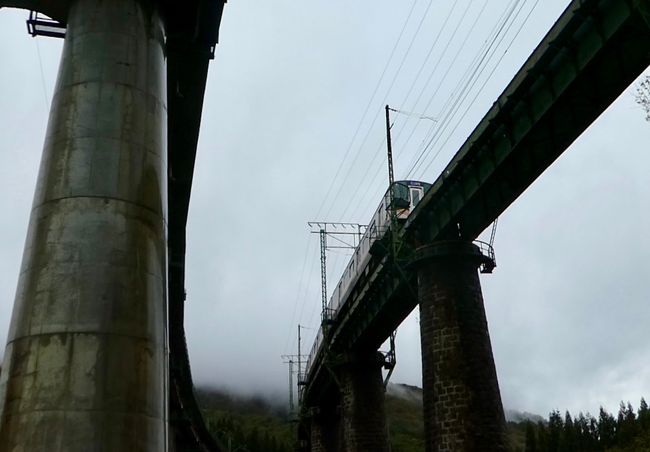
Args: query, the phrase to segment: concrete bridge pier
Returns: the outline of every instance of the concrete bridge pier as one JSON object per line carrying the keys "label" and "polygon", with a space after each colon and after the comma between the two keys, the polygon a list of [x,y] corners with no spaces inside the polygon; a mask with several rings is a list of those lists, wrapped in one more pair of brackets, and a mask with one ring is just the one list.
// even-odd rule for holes
{"label": "concrete bridge pier", "polygon": [[422,357],[424,417],[426,452],[456,451],[506,451],[505,421],[477,269],[483,258],[479,249],[472,242],[454,241],[436,243],[417,249],[417,267]]}
{"label": "concrete bridge pier", "polygon": [[385,360],[381,353],[375,352],[351,355],[344,358],[344,362],[337,367],[336,372],[338,376],[341,395],[341,413],[343,450],[347,452],[389,452],[389,441],[387,429],[385,407],[385,394],[381,369]]}
{"label": "concrete bridge pier", "polygon": [[67,18],[67,31],[26,241],[0,383],[0,452],[163,452],[168,450],[167,419],[167,258],[166,235],[167,178],[165,29],[154,0],[73,0]]}

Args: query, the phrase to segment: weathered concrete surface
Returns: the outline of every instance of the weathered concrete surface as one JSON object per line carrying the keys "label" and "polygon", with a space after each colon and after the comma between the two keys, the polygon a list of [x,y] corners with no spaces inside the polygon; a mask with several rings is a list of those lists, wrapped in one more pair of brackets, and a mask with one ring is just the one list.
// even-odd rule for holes
{"label": "weathered concrete surface", "polygon": [[80,0],[74,4],[67,19],[68,29],[42,158],[0,384],[0,452],[167,451],[166,275],[167,271],[166,240],[166,97],[163,23],[147,0]]}
{"label": "weathered concrete surface", "polygon": [[418,263],[418,295],[419,299],[423,380],[423,397],[426,452],[494,451],[506,452],[505,422],[477,269],[481,256],[477,247],[470,242],[441,242],[417,251],[423,259]]}

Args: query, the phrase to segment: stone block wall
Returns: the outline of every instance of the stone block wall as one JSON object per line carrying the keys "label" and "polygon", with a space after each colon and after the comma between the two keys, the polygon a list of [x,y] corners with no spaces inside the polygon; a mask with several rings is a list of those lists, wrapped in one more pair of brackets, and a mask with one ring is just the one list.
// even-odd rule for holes
{"label": "stone block wall", "polygon": [[477,268],[479,261],[471,243],[462,243],[457,247],[446,247],[443,253],[431,253],[418,265],[418,294],[419,300],[423,374],[423,395],[426,448],[427,452],[458,451],[506,451],[505,422],[498,384]]}

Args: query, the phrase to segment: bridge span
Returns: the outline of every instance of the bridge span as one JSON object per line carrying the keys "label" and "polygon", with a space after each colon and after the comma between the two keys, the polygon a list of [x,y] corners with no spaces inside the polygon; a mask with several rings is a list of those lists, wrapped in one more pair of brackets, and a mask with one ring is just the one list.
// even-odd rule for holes
{"label": "bridge span", "polygon": [[384,414],[381,368],[386,363],[376,350],[416,306],[420,307],[426,451],[459,450],[505,451],[504,419],[477,270],[486,258],[472,243],[544,170],[552,164],[572,143],[650,63],[650,2],[646,0],[573,0],[424,196],[404,224],[394,230],[395,240],[403,245],[397,254],[388,253],[388,234],[382,251],[375,252],[345,299],[340,301],[334,318],[323,317],[322,339],[314,348],[302,380],[299,438],[303,450],[388,451]]}

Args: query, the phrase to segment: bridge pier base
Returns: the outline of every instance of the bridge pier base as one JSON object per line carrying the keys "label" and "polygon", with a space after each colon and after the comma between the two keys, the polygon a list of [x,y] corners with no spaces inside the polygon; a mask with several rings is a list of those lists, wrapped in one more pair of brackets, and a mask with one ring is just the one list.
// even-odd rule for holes
{"label": "bridge pier base", "polygon": [[426,452],[452,451],[506,451],[505,422],[477,268],[483,258],[479,250],[472,242],[453,242],[440,242],[418,249],[418,293],[420,313],[423,383],[423,399]]}
{"label": "bridge pier base", "polygon": [[361,355],[356,355],[347,359],[345,363],[340,365],[337,370],[341,394],[341,411],[342,433],[344,446],[343,450],[347,452],[389,452],[389,441],[386,422],[385,403],[385,394],[381,370],[384,363],[384,357],[378,352]]}

